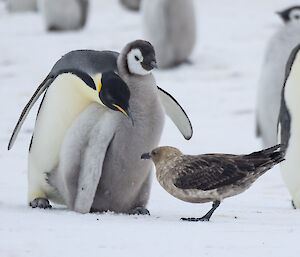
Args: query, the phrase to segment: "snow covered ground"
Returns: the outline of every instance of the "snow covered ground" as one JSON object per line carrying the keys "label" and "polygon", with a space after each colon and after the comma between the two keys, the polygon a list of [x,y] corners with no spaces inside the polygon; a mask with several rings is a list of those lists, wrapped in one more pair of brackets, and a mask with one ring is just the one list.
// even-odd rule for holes
{"label": "snow covered ground", "polygon": [[[33,111],[24,125],[13,150],[7,152],[7,144],[13,128],[23,108],[33,92],[60,56],[73,49],[110,49],[118,51],[128,42],[141,37],[140,14],[121,9],[117,0],[93,0],[87,28],[80,32],[54,33],[45,32],[41,17],[34,13],[9,15],[0,5],[0,143],[0,256],[98,256],[109,257],[132,256],[285,256],[299,256],[300,211],[291,209],[290,197],[281,179],[278,167],[273,169],[263,176],[246,192],[223,202],[209,223],[188,223],[179,221],[180,217],[203,215],[212,205],[208,204],[199,205],[184,203],[168,195],[154,179],[149,207],[151,217],[142,217],[111,214],[77,214],[57,205],[51,210],[30,209],[26,204],[27,187],[27,151],[36,115]],[[172,123],[168,119],[160,145],[171,145],[180,148],[183,152],[193,154],[213,152],[233,153],[240,154],[261,149],[260,142],[254,136],[254,111],[256,88],[265,46],[269,36],[282,24],[274,12],[296,2],[285,0],[220,0],[204,1],[196,0],[198,23],[198,42],[191,59],[193,65],[184,65],[168,71],[154,71],[159,86],[167,90],[177,98],[189,115],[194,127],[194,137],[186,142]]]}

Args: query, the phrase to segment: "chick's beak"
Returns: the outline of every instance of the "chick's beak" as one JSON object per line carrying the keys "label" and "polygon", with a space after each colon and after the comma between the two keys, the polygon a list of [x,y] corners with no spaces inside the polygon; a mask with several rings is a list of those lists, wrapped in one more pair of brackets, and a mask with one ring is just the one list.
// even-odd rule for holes
{"label": "chick's beak", "polygon": [[134,126],[134,122],[129,106],[126,111],[122,108],[119,106],[115,104],[112,105],[114,106],[128,118],[131,120],[132,124],[132,126]]}
{"label": "chick's beak", "polygon": [[145,153],[141,155],[141,159],[146,160],[151,158],[150,153]]}
{"label": "chick's beak", "polygon": [[154,60],[150,62],[150,66],[153,68],[158,68],[158,66],[156,62],[156,60],[155,62]]}

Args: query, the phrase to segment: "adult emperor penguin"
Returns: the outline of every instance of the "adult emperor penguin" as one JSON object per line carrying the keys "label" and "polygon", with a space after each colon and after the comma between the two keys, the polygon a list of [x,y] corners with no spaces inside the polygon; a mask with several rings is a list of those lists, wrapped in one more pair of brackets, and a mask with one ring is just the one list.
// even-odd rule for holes
{"label": "adult emperor penguin", "polygon": [[269,147],[277,143],[277,123],[279,114],[281,89],[284,82],[285,73],[285,66],[291,51],[300,41],[300,21],[299,17],[300,11],[299,6],[295,6],[278,13],[283,20],[285,24],[273,35],[268,44],[263,65],[262,67],[257,95],[256,110],[256,134],[262,138],[264,147]]}
{"label": "adult emperor penguin", "polygon": [[[82,124],[87,124],[90,120],[91,113],[98,113],[97,106],[91,105],[80,116],[71,128],[62,148],[68,154],[63,154],[68,157],[61,161],[56,173],[48,179],[54,184],[64,199],[69,208],[82,213],[86,213],[90,211],[113,211],[118,213],[141,214],[149,214],[148,210],[145,208],[149,198],[151,183],[151,175],[152,165],[141,161],[140,156],[145,148],[149,149],[158,145],[164,124],[164,114],[163,107],[187,139],[191,138],[192,132],[188,118],[177,102],[168,94],[157,87],[151,71],[156,65],[154,50],[149,42],[138,40],[127,44],[117,59],[118,73],[131,90],[130,107],[134,120],[134,128],[130,126],[116,115],[107,115],[97,123],[91,123],[90,130],[94,132],[88,134],[83,130],[76,143],[72,138],[72,133],[78,133]],[[77,184],[67,178],[75,172],[80,174]],[[90,145],[92,141],[94,145],[81,154],[77,154],[82,145]]]}
{"label": "adult emperor penguin", "polygon": [[[49,184],[49,176],[55,171],[61,160],[65,157],[61,152],[61,147],[70,127],[80,114],[88,106],[92,103],[97,103],[98,108],[103,116],[112,111],[119,111],[132,119],[128,104],[129,104],[130,92],[127,86],[124,82],[113,70],[115,65],[111,62],[106,63],[100,62],[106,55],[111,53],[84,50],[71,52],[62,57],[54,66],[47,77],[38,88],[24,109],[11,137],[8,148],[11,149],[18,133],[26,117],[34,103],[43,92],[46,91],[38,112],[34,131],[30,145],[28,159],[28,198],[29,204],[33,207],[37,207],[46,208],[50,207],[48,199],[61,203],[65,203],[63,199],[57,192],[55,185]],[[77,133],[86,128],[89,124],[82,123]],[[90,118],[100,120],[101,115]],[[77,140],[76,135],[73,135],[73,141]]]}
{"label": "adult emperor penguin", "polygon": [[196,39],[196,24],[193,0],[144,0],[141,7],[143,19],[143,28],[145,36],[153,45],[156,52],[158,66],[161,68],[168,68],[179,64],[187,60],[193,49]]}
{"label": "adult emperor penguin", "polygon": [[299,173],[300,165],[300,121],[299,110],[300,106],[299,102],[300,92],[300,45],[298,45],[292,52],[287,63],[286,69],[285,82],[282,89],[281,100],[281,104],[279,117],[278,134],[279,142],[284,145],[286,161],[281,164],[281,173],[284,181],[291,195],[293,204],[295,208],[300,208],[300,171]]}
{"label": "adult emperor penguin", "polygon": [[[118,212],[141,212],[141,208],[135,209],[136,204],[142,207],[147,201],[149,194],[150,168],[139,164],[133,155],[141,146],[152,145],[159,139],[162,126],[161,100],[167,113],[187,140],[192,137],[192,127],[185,113],[178,103],[166,92],[156,87],[153,77],[150,73],[155,64],[153,48],[148,42],[138,40],[133,42],[126,46],[120,55],[116,52],[106,51],[74,51],[61,58],[55,65],[47,78],[34,95],[26,107],[19,121],[9,145],[10,149],[21,126],[29,110],[37,98],[53,81],[57,81],[56,74],[65,73],[70,70],[88,84],[90,80],[86,74],[96,74],[100,71],[103,75],[109,71],[117,71],[129,87],[130,84],[131,97],[136,98],[131,103],[134,107],[134,129],[121,121],[116,112],[106,111],[100,104],[90,104],[81,114],[76,116],[61,142],[59,150],[55,152],[57,158],[52,158],[53,148],[49,149],[49,154],[45,155],[45,149],[37,148],[49,139],[38,140],[35,129],[29,156],[29,164],[36,162],[43,168],[43,177],[36,171],[35,165],[29,165],[29,200],[32,207],[46,208],[51,206],[48,199],[65,204],[71,209],[83,213],[93,210],[110,210]],[[47,122],[43,121],[39,122],[39,116],[47,121],[44,112],[45,100],[44,100],[39,111],[37,123],[44,124],[47,129]],[[111,105],[129,116],[131,115],[125,107]],[[141,135],[149,134],[154,142],[141,140]],[[58,99],[62,99],[66,92],[64,91]],[[100,92],[104,93],[103,82]],[[36,148],[36,157],[32,152]],[[140,205],[139,202],[140,198],[144,200]],[[54,139],[49,137],[51,143]],[[65,120],[59,119],[64,124]],[[42,134],[48,135],[49,131]],[[66,84],[63,80],[60,84]],[[47,92],[45,99],[49,97]],[[57,108],[54,103],[53,109]]]}
{"label": "adult emperor penguin", "polygon": [[141,0],[120,0],[120,3],[125,7],[130,10],[137,11],[139,10],[140,6],[140,4]]}
{"label": "adult emperor penguin", "polygon": [[88,13],[88,6],[89,0],[40,0],[39,4],[39,8],[44,18],[47,30],[53,31],[58,30],[74,30],[78,29],[83,28],[86,22]]}

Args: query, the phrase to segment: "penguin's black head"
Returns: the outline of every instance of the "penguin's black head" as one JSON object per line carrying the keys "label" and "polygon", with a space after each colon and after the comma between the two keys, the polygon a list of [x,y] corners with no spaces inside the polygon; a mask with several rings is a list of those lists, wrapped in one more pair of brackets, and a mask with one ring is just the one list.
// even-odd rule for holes
{"label": "penguin's black head", "polygon": [[283,19],[284,23],[296,22],[300,22],[300,6],[294,6],[292,7],[291,7],[282,11],[276,13]]}
{"label": "penguin's black head", "polygon": [[129,106],[130,95],[130,91],[127,85],[117,74],[112,71],[102,73],[101,82],[101,86],[99,92],[99,97],[103,104],[109,108],[115,111],[119,111],[125,115],[126,117],[131,119],[133,126],[134,124],[133,117],[132,117]]}
{"label": "penguin's black head", "polygon": [[126,53],[127,69],[129,73],[137,75],[145,75],[149,74],[152,70],[153,68],[157,68],[155,53],[153,46],[147,41],[141,40],[137,40],[130,43],[126,46]]}

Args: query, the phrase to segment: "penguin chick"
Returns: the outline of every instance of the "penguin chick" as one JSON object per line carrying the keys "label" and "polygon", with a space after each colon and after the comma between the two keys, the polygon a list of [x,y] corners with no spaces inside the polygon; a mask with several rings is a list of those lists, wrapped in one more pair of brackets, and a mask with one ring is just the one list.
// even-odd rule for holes
{"label": "penguin chick", "polygon": [[33,207],[48,208],[51,206],[48,200],[49,199],[59,203],[64,203],[63,197],[57,193],[56,188],[49,184],[48,178],[59,164],[61,147],[64,139],[68,131],[72,124],[84,109],[92,103],[96,103],[101,107],[104,114],[110,110],[121,112],[133,122],[129,107],[130,92],[127,86],[121,78],[112,71],[105,72],[90,70],[88,74],[85,71],[73,69],[59,69],[56,64],[50,73],[38,88],[24,109],[15,128],[9,143],[8,149],[11,149],[18,133],[26,117],[34,103],[41,94],[46,91],[37,115],[34,131],[30,145],[28,159],[28,195],[29,205]]}
{"label": "penguin chick", "polygon": [[141,0],[120,0],[120,3],[125,7],[130,10],[137,11],[140,9],[140,4]]}
{"label": "penguin chick", "polygon": [[159,68],[168,68],[179,64],[187,60],[194,47],[196,39],[196,21],[193,0],[144,0],[141,6],[143,23],[143,28],[146,39],[150,41],[153,45],[155,50]]}
{"label": "penguin chick", "polygon": [[297,16],[295,12],[299,12],[299,7],[294,7],[283,11],[282,14],[286,19],[285,23],[271,38],[268,43],[262,68],[258,86],[256,106],[256,135],[262,138],[264,147],[269,147],[277,143],[277,127],[280,105],[282,85],[284,84],[285,72],[285,67],[290,54],[293,49],[300,41],[300,20],[294,17]]}
{"label": "penguin chick", "polygon": [[[113,211],[118,213],[139,214],[150,214],[146,207],[150,194],[152,165],[141,161],[140,156],[145,149],[153,149],[158,145],[163,129],[165,116],[161,100],[152,71],[156,66],[156,57],[153,47],[149,42],[141,40],[137,40],[127,44],[122,50],[117,60],[118,72],[120,76],[128,86],[131,92],[130,107],[135,120],[135,126],[132,128],[121,119],[117,119],[114,129],[110,129],[111,133],[107,137],[112,138],[107,149],[103,163],[102,171],[99,184],[95,184],[97,188],[96,194],[91,198],[93,201],[91,208],[92,211]],[[96,144],[103,144],[101,138]],[[85,212],[89,208],[84,208]],[[111,120],[109,124],[114,123]]]}
{"label": "penguin chick", "polygon": [[264,150],[246,155],[216,154],[190,155],[184,155],[177,149],[173,147],[160,147],[155,149],[150,153],[146,153],[141,156],[142,159],[150,159],[154,162],[156,169],[156,176],[161,186],[169,193],[175,197],[186,202],[197,203],[213,202],[212,207],[207,214],[200,218],[182,218],[182,220],[193,221],[209,221],[213,213],[220,204],[223,199],[229,197],[239,194],[248,189],[255,180],[275,165],[284,160],[284,152],[278,150],[280,144]]}
{"label": "penguin chick", "polygon": [[300,151],[300,138],[299,140],[300,132],[299,105],[300,89],[299,85],[300,81],[300,45],[298,45],[291,53],[288,61],[286,67],[285,83],[282,89],[281,100],[281,104],[279,117],[278,134],[279,142],[283,145],[282,149],[286,150],[285,162],[281,164],[281,171],[282,177],[287,187],[292,198],[292,203],[295,208],[300,208],[300,172],[299,174],[300,161],[299,157]]}
{"label": "penguin chick", "polygon": [[282,11],[277,12],[277,13],[282,19],[285,23],[294,22],[299,22],[300,20],[300,6],[293,6],[291,7],[286,9]]}
{"label": "penguin chick", "polygon": [[46,26],[47,30],[51,31],[68,30],[74,30],[83,28],[86,22],[88,13],[88,8],[89,0],[40,0],[39,4],[39,8],[43,16]]}

